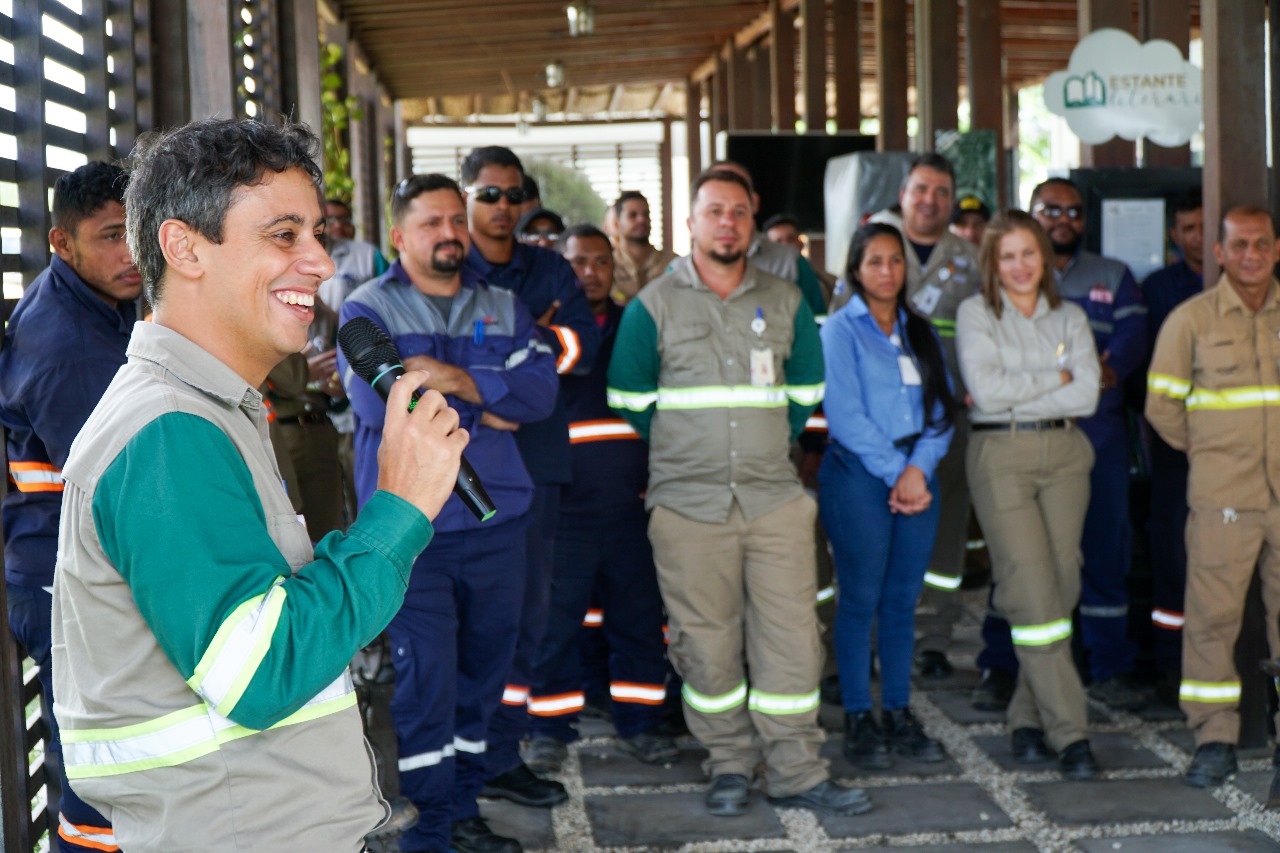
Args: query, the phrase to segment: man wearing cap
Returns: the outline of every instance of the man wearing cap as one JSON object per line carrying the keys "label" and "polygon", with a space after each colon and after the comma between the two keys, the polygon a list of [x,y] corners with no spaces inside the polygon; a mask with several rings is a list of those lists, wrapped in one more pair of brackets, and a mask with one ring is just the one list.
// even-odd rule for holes
{"label": "man wearing cap", "polygon": [[976,195],[969,194],[963,196],[958,200],[950,220],[950,232],[976,246],[980,246],[991,215],[989,207]]}
{"label": "man wearing cap", "polygon": [[[906,240],[907,296],[916,311],[930,320],[943,342],[944,355],[959,398],[965,397],[955,352],[955,318],[960,302],[978,291],[980,284],[975,246],[948,231],[947,223],[953,207],[955,180],[953,165],[941,154],[923,154],[913,161],[899,193],[901,216],[887,210],[875,214],[871,220],[897,226]],[[968,434],[967,418],[958,418],[952,444],[937,470],[941,515],[916,622],[919,671],[924,678],[943,678],[953,671],[946,655],[954,625],[961,613],[958,595],[964,563],[971,504],[963,467]],[[852,293],[847,285],[840,283],[832,299],[831,313],[847,303]]]}

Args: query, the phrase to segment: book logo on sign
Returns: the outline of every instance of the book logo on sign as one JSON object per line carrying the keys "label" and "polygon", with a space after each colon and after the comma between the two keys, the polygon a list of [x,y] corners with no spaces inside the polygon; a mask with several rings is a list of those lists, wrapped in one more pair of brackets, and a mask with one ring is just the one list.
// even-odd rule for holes
{"label": "book logo on sign", "polygon": [[1099,106],[1105,106],[1107,101],[1105,83],[1095,72],[1091,71],[1083,76],[1068,76],[1063,88],[1063,100],[1067,108],[1077,108]]}

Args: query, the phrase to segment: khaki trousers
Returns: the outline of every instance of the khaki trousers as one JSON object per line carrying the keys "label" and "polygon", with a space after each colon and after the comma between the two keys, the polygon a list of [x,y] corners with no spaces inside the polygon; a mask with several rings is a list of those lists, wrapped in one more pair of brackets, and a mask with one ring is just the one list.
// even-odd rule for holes
{"label": "khaki trousers", "polygon": [[947,453],[940,462],[936,472],[940,510],[937,533],[916,618],[917,652],[934,651],[947,653],[955,625],[960,618],[962,610],[959,589],[965,566],[971,507],[970,493],[965,471],[969,429],[963,413],[958,413],[955,432]]}
{"label": "khaki trousers", "polygon": [[995,606],[1011,623],[1015,653],[1020,665],[1018,682],[1007,714],[1010,728],[1042,729],[1050,746],[1058,751],[1088,735],[1084,691],[1071,655],[1071,615],[1081,593],[1081,539],[1089,498],[1089,476],[1095,456],[1087,438],[1075,426],[1038,432],[975,431],[970,438],[967,465],[974,506],[991,555]]}
{"label": "khaki trousers", "polygon": [[1180,704],[1195,734],[1196,745],[1212,742],[1236,743],[1239,735],[1239,705],[1241,680],[1235,664],[1234,652],[1241,626],[1246,596],[1256,567],[1260,567],[1268,644],[1272,658],[1280,656],[1280,504],[1273,501],[1267,511],[1192,509],[1187,522],[1187,582],[1185,599]]}
{"label": "khaki trousers", "polygon": [[815,613],[816,579],[813,558],[816,505],[810,497],[803,496],[751,521],[746,520],[736,502],[726,524],[696,522],[662,506],[653,508],[649,528],[661,593],[668,612],[670,661],[684,680],[685,717],[692,733],[710,753],[703,769],[712,777],[735,772],[753,778],[762,759],[766,765],[764,780],[769,796],[788,796],[808,789],[828,778],[827,762],[817,754],[825,736],[818,724],[818,681],[821,661]]}
{"label": "khaki trousers", "polygon": [[342,473],[338,455],[338,434],[329,421],[313,424],[273,424],[272,437],[277,449],[277,457],[287,454],[291,460],[296,477],[301,505],[309,536],[316,543],[331,531],[343,529],[342,503],[343,499]]}

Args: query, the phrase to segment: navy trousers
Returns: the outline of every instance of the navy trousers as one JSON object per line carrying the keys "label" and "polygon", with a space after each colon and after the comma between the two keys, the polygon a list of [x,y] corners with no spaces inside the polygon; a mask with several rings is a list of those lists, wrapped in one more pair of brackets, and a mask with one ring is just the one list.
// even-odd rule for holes
{"label": "navy trousers", "polygon": [[60,777],[61,799],[59,803],[50,803],[49,813],[58,815],[57,849],[63,853],[103,849],[103,844],[114,844],[109,822],[96,810],[79,799],[71,787],[64,772],[58,726],[53,714],[54,702],[51,657],[51,594],[43,588],[6,584],[9,623],[11,632],[37,665],[42,691],[44,718],[52,736],[46,747],[46,768],[55,768]]}
{"label": "navy trousers", "polygon": [[532,683],[534,659],[545,631],[554,558],[555,535],[562,486],[558,484],[536,484],[533,500],[527,514],[526,571],[522,603],[511,624],[518,627],[518,637],[502,694],[501,704],[491,717],[487,736],[488,750],[485,757],[487,778],[493,778],[520,766],[519,744],[529,731],[528,696]]}
{"label": "navy trousers", "polygon": [[499,703],[515,645],[524,585],[525,517],[493,527],[459,533],[438,533],[413,568],[404,604],[387,628],[397,680],[390,708],[399,744],[400,791],[420,810],[419,822],[399,841],[403,850],[447,850],[453,822],[478,815],[476,798],[485,780],[486,730]]}
{"label": "navy trousers", "polygon": [[1182,635],[1187,564],[1186,531],[1188,514],[1187,495],[1189,464],[1185,454],[1169,446],[1153,430],[1150,443],[1151,471],[1151,494],[1149,527],[1153,585],[1153,637],[1152,652],[1158,672],[1177,673],[1181,671]]}
{"label": "navy trousers", "polygon": [[647,532],[648,514],[639,506],[620,516],[562,517],[556,533],[555,558],[546,631],[536,659],[529,703],[533,734],[571,741],[577,737],[575,725],[584,702],[584,673],[581,654],[584,617],[596,602],[603,619],[599,629],[608,648],[608,679],[614,727],[619,737],[628,739],[661,723],[667,667],[663,639],[663,608]]}
{"label": "navy trousers", "polygon": [[[1129,450],[1123,421],[1117,419],[1089,432],[1097,459],[1091,473],[1089,510],[1086,515],[1082,544],[1083,557],[1081,599],[1079,604],[1081,640],[1087,652],[1091,679],[1098,681],[1133,672],[1136,648],[1128,636],[1128,579],[1132,538],[1128,507],[1129,487]],[[1002,669],[1016,673],[1018,668],[1007,621],[989,609],[983,627],[984,647],[977,660],[979,667]]]}

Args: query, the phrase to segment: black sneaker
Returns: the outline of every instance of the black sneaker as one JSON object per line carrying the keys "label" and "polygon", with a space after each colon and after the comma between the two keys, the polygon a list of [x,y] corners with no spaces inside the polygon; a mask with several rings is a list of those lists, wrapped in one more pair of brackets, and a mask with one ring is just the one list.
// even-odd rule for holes
{"label": "black sneaker", "polygon": [[1016,676],[1006,670],[991,668],[983,671],[981,680],[972,693],[970,702],[974,709],[986,711],[1002,711],[1008,709],[1016,684]]}
{"label": "black sneaker", "polygon": [[1046,743],[1043,730],[1025,727],[1013,730],[1011,738],[1013,759],[1015,763],[1026,765],[1044,764],[1054,759],[1055,755]]}
{"label": "black sneaker", "polygon": [[846,713],[846,725],[843,746],[843,753],[847,760],[856,767],[874,770],[892,767],[892,762],[882,729],[873,711]]}
{"label": "black sneaker", "polygon": [[1199,788],[1217,787],[1222,784],[1238,770],[1235,745],[1223,742],[1208,742],[1197,747],[1190,765],[1184,776],[1184,782],[1189,786]]}
{"label": "black sneaker", "polygon": [[481,796],[503,798],[524,806],[548,808],[568,800],[568,793],[561,783],[551,780],[542,779],[535,775],[526,764],[522,763],[517,767],[487,781],[481,791]]}
{"label": "black sneaker", "polygon": [[705,806],[708,813],[715,816],[738,816],[746,812],[750,791],[750,783],[746,776],[739,774],[722,774],[713,778],[705,797]]}
{"label": "black sneaker", "polygon": [[1068,745],[1061,753],[1059,759],[1060,770],[1064,778],[1071,780],[1082,781],[1096,778],[1099,773],[1099,768],[1092,754],[1089,741],[1082,739]]}
{"label": "black sneaker", "polygon": [[887,747],[898,754],[921,762],[932,763],[942,761],[945,755],[939,743],[927,736],[908,708],[884,710],[882,716],[884,735]]}
{"label": "black sneaker", "polygon": [[647,764],[665,764],[679,761],[681,754],[673,738],[656,731],[646,731],[625,739],[619,739],[618,744],[619,749],[633,756],[640,761]]}
{"label": "black sneaker", "polygon": [[861,788],[846,788],[838,785],[830,780],[826,780],[803,792],[785,797],[769,797],[769,802],[775,806],[787,808],[803,808],[825,814],[839,816],[849,816],[861,814],[871,810],[873,804]]}
{"label": "black sneaker", "polygon": [[926,650],[921,652],[917,658],[917,666],[920,677],[924,679],[943,679],[952,675],[954,670],[945,653],[938,650]]}
{"label": "black sneaker", "polygon": [[523,853],[523,847],[518,840],[494,834],[483,817],[477,816],[453,823],[450,844],[450,853]]}

